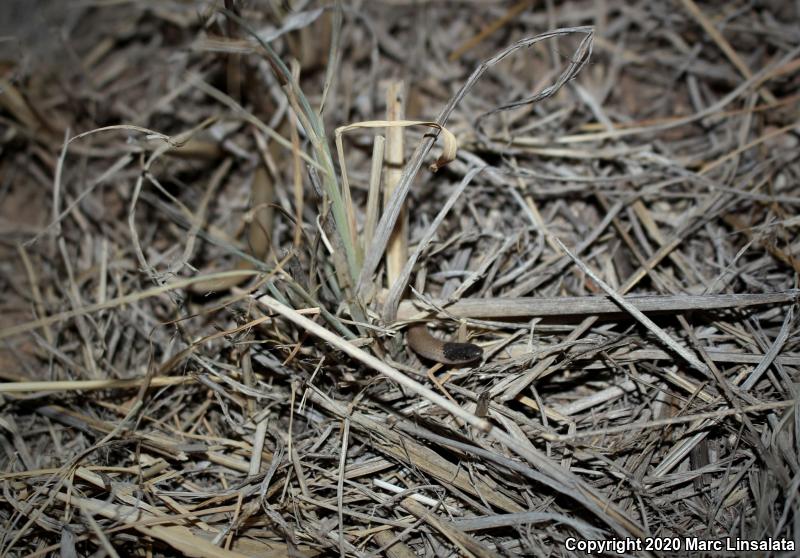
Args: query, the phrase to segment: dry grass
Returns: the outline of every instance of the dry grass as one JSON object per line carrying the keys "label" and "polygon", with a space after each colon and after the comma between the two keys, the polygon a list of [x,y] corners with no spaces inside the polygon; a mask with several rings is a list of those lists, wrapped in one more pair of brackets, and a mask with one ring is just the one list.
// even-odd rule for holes
{"label": "dry grass", "polygon": [[[0,462],[0,556],[581,556],[566,541],[658,537],[798,541],[800,469],[798,297],[800,177],[800,8],[797,3],[593,2],[358,2],[337,8],[313,2],[234,1],[29,3],[13,0],[1,20],[0,142]],[[485,359],[469,369],[445,369],[420,360],[405,347],[403,328],[418,319],[484,347]],[[635,555],[684,555],[655,548]]]}

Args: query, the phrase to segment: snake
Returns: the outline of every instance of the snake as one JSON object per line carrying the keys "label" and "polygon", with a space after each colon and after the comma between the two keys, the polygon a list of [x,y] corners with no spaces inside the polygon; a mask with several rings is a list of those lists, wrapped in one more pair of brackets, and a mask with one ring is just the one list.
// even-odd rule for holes
{"label": "snake", "polygon": [[479,345],[468,343],[442,341],[433,336],[428,330],[426,324],[422,323],[410,327],[406,335],[408,346],[421,357],[445,364],[454,365],[461,365],[471,363],[483,358],[483,350]]}

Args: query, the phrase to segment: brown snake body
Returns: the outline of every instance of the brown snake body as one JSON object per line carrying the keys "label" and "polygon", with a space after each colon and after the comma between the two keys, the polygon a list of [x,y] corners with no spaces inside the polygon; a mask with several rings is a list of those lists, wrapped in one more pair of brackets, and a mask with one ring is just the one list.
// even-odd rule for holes
{"label": "brown snake body", "polygon": [[470,363],[483,358],[483,349],[479,346],[471,343],[445,342],[434,337],[429,333],[425,324],[418,324],[410,327],[406,335],[408,344],[413,351],[424,358],[443,363],[457,365]]}

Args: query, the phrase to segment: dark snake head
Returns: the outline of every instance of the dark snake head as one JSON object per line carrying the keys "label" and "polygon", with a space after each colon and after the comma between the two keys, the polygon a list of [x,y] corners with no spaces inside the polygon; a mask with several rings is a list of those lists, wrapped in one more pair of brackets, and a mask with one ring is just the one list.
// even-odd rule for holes
{"label": "dark snake head", "polygon": [[456,364],[464,364],[473,362],[483,357],[483,350],[480,346],[469,343],[463,343],[445,342],[443,345],[443,353],[449,363]]}

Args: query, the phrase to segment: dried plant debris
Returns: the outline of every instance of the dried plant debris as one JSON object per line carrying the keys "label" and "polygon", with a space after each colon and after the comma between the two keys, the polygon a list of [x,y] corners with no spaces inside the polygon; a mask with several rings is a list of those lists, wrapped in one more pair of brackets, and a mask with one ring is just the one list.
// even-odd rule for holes
{"label": "dried plant debris", "polygon": [[[798,273],[800,269],[800,8],[796,2],[544,2],[334,2],[251,0],[148,2],[11,2],[0,18],[0,475],[0,556],[49,556],[572,556],[795,555],[800,537]],[[437,351],[412,353],[405,334],[413,329],[483,356],[467,364],[437,363]]]}

